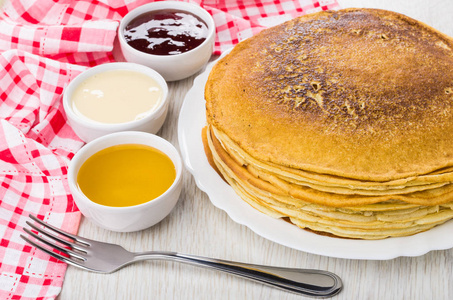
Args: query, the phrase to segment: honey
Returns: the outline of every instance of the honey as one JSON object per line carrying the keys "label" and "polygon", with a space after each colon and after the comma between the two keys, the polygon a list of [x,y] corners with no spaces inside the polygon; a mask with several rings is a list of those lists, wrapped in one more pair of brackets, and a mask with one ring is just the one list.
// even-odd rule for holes
{"label": "honey", "polygon": [[157,198],[170,188],[176,177],[176,170],[174,164],[168,156],[159,150],[149,146],[137,144],[124,144],[109,147],[97,152],[85,161],[78,172],[77,181],[80,190],[92,201],[105,206],[121,207],[138,205]]}

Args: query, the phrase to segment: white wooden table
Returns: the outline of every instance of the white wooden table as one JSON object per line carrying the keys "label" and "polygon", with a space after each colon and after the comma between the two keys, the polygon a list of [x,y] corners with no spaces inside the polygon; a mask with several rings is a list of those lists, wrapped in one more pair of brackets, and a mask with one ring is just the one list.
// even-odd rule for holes
{"label": "white wooden table", "polygon": [[[387,261],[351,260],[326,257],[306,253],[289,248],[264,239],[247,228],[232,221],[226,213],[213,206],[206,195],[197,188],[193,179],[189,173],[185,171],[183,192],[177,205],[170,215],[156,226],[140,232],[123,234],[102,230],[83,218],[78,234],[86,237],[107,242],[117,243],[132,251],[153,250],[165,250],[253,263],[293,267],[325,269],[336,273],[342,277],[345,289],[332,299],[453,299],[453,250],[434,251],[420,257],[402,257]],[[129,266],[113,274],[105,275],[87,272],[73,267],[68,267],[62,291],[59,298],[63,300],[78,299],[300,299],[304,297],[275,289],[253,282],[218,272],[177,263],[160,261],[150,261]],[[341,7],[373,7],[397,11],[424,22],[453,37],[453,0],[434,0],[430,1],[414,0],[385,0],[381,1],[339,0]],[[177,129],[177,119],[185,94],[192,84],[193,78],[169,84],[171,104],[169,115],[160,135],[178,146]]]}

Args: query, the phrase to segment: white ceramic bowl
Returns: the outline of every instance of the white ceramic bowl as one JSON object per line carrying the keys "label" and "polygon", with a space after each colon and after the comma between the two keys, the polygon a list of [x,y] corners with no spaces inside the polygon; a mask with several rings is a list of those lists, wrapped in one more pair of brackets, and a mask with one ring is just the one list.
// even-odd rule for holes
{"label": "white ceramic bowl", "polygon": [[[174,81],[189,77],[199,71],[208,61],[212,54],[214,45],[215,33],[215,25],[212,16],[205,10],[199,6],[191,3],[174,1],[159,1],[142,5],[131,11],[121,20],[118,31],[118,38],[122,53],[126,61],[142,64],[152,68],[158,72],[168,81]],[[180,54],[172,55],[154,55],[139,51],[129,45],[126,41],[124,35],[124,29],[134,18],[147,12],[154,11],[164,9],[175,9],[185,11],[194,14],[203,20],[206,24],[209,30],[207,39],[199,46],[189,51]]]}
{"label": "white ceramic bowl", "polygon": [[[141,132],[130,131],[110,134],[99,138],[85,145],[82,149],[78,151],[69,164],[68,173],[68,179],[69,187],[78,208],[86,218],[103,228],[114,231],[123,232],[131,232],[145,229],[159,222],[169,214],[174,207],[178,200],[181,192],[182,184],[182,161],[179,153],[173,145],[161,137],[152,134]],[[92,201],[84,195],[78,186],[77,181],[77,175],[80,168],[86,160],[94,154],[103,149],[120,144],[141,144],[153,147],[163,152],[170,158],[174,165],[176,170],[176,177],[169,189],[160,196],[152,200],[145,203],[133,206],[121,207],[114,207],[101,205]]]}
{"label": "white ceramic bowl", "polygon": [[[73,79],[65,89],[63,95],[63,105],[70,125],[76,134],[85,142],[89,142],[101,136],[112,133],[122,131],[142,131],[155,134],[159,131],[165,121],[168,109],[168,87],[166,82],[159,73],[148,67],[139,64],[122,62],[116,63],[109,63],[96,66],[83,72]],[[111,124],[96,122],[83,117],[74,111],[71,98],[74,92],[79,85],[88,78],[96,74],[113,70],[128,70],[143,73],[156,81],[162,89],[162,100],[158,107],[152,112],[140,119],[128,122]]]}

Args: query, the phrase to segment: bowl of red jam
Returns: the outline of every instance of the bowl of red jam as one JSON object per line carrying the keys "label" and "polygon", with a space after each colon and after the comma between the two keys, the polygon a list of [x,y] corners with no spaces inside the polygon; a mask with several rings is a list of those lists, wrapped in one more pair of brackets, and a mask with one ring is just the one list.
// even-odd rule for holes
{"label": "bowl of red jam", "polygon": [[186,2],[170,1],[160,1],[142,5],[131,11],[121,20],[118,32],[119,42],[123,56],[126,61],[145,65],[157,71],[167,81],[175,81],[189,77],[200,71],[210,58],[214,48],[215,26],[212,16],[208,12],[198,5]]}

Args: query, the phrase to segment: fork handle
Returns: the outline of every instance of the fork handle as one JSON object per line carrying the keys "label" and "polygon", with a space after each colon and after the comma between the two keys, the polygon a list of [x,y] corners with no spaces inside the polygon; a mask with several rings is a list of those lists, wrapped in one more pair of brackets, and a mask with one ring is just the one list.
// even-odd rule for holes
{"label": "fork handle", "polygon": [[343,286],[339,276],[330,272],[321,270],[289,268],[249,264],[223,260],[170,252],[148,251],[150,252],[135,253],[134,261],[153,259],[176,261],[218,270],[263,283],[275,287],[296,293],[314,297],[330,297],[335,295],[340,292]]}

